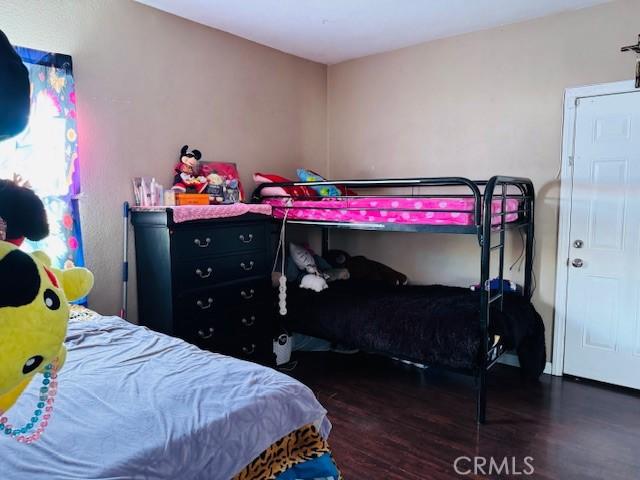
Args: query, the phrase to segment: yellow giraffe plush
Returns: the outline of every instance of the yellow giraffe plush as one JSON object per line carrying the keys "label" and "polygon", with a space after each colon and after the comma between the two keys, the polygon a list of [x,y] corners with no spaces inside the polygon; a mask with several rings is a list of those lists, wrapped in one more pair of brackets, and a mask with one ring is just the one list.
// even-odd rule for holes
{"label": "yellow giraffe plush", "polygon": [[93,275],[89,270],[82,268],[59,270],[52,268],[50,260],[43,252],[25,253],[11,243],[0,241],[0,414],[6,412],[17,400],[36,373],[42,372],[47,365],[55,361],[60,369],[66,358],[66,350],[63,343],[66,335],[69,316],[69,301],[77,300],[87,295],[93,286]]}

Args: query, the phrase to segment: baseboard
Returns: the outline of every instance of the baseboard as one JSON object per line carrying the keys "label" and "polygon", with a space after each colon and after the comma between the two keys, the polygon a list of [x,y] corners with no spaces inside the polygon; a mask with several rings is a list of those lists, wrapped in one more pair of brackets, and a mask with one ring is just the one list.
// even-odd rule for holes
{"label": "baseboard", "polygon": [[[500,363],[520,368],[519,360],[516,354],[510,353],[505,353],[498,359],[498,363]],[[545,367],[543,373],[546,374],[552,374],[552,362],[546,362]]]}

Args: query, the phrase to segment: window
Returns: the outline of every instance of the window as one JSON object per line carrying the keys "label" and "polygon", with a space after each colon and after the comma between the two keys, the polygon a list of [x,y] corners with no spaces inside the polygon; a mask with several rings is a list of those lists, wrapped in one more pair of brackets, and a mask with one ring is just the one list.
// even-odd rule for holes
{"label": "window", "polygon": [[51,258],[55,266],[60,268],[72,264],[81,267],[84,263],[77,202],[77,197],[80,193],[76,120],[76,102],[71,57],[17,47],[17,51],[28,68],[31,86],[31,112],[28,126],[21,134],[13,138],[0,142],[0,178],[12,178],[15,173],[27,181],[43,201],[47,211],[50,230],[50,236],[39,242],[25,242],[25,250],[44,250]]}

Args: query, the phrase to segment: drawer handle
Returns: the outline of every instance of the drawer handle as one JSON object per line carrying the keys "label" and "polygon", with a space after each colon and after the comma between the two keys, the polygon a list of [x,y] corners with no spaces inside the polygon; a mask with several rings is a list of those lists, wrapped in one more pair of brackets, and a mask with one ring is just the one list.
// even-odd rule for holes
{"label": "drawer handle", "polygon": [[200,268],[197,268],[194,273],[202,279],[205,279],[211,276],[213,269],[210,267],[208,267],[206,271],[207,271],[206,275]]}
{"label": "drawer handle", "polygon": [[250,347],[244,346],[242,348],[243,353],[247,355],[252,355],[255,351],[256,345],[252,343]]}
{"label": "drawer handle", "polygon": [[205,310],[211,308],[213,304],[213,300],[210,296],[207,300],[207,302],[206,306],[202,300],[198,300],[196,303],[196,304],[201,310]]}
{"label": "drawer handle", "polygon": [[249,327],[254,325],[256,319],[255,316],[252,315],[249,319],[245,318],[243,318],[242,317],[241,322],[244,326]]}
{"label": "drawer handle", "polygon": [[255,293],[254,289],[250,289],[249,293],[243,290],[241,292],[241,296],[246,300],[252,299],[253,298]]}
{"label": "drawer handle", "polygon": [[253,238],[253,234],[249,234],[246,238],[244,234],[240,234],[242,235],[239,235],[239,240],[246,244],[247,244],[251,243],[254,237]]}
{"label": "drawer handle", "polygon": [[200,330],[197,332],[199,336],[203,339],[208,339],[212,337],[214,332],[214,328],[212,327],[210,327],[206,332],[202,330]]}
{"label": "drawer handle", "polygon": [[204,242],[198,238],[195,238],[194,240],[194,244],[201,248],[206,248],[210,246],[211,240],[209,237],[206,237]]}
{"label": "drawer handle", "polygon": [[248,265],[243,262],[241,262],[240,266],[243,270],[248,271],[249,271],[253,270],[254,266],[254,261],[250,261]]}

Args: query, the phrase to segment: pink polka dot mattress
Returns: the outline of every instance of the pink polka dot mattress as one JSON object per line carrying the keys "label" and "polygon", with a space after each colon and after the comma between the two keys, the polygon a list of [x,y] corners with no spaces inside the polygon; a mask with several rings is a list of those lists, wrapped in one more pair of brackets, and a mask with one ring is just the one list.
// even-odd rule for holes
{"label": "pink polka dot mattress", "polygon": [[[425,225],[456,225],[469,226],[474,225],[474,217],[473,213],[475,200],[470,197],[451,198],[391,197],[363,197],[337,198],[329,197],[318,200],[296,200],[289,198],[278,197],[264,198],[263,202],[272,205],[274,218],[283,218],[288,208],[288,219],[325,222],[356,223],[387,223]],[[506,208],[507,213],[505,221],[512,222],[518,219],[519,203],[517,199],[506,199]],[[501,223],[502,199],[497,199],[492,202],[492,213],[496,214],[491,221],[493,225]]]}

